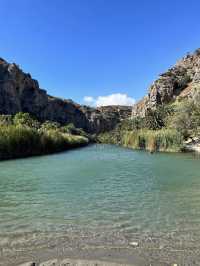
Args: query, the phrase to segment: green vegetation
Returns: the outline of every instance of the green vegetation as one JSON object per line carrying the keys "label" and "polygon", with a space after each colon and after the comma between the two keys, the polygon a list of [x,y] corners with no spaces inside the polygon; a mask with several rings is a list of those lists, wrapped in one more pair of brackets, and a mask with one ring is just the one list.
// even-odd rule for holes
{"label": "green vegetation", "polygon": [[194,90],[190,99],[185,100],[178,102],[175,103],[175,110],[174,114],[171,118],[171,122],[168,125],[176,129],[183,135],[185,139],[192,136],[199,136],[200,134],[200,87],[195,87]]}
{"label": "green vegetation", "polygon": [[150,130],[142,130],[134,131],[130,132],[130,131],[125,132],[125,133],[122,138],[122,144],[127,147],[130,147],[136,149],[145,149],[151,152],[158,151],[163,151],[174,152],[181,151],[182,147],[183,139],[181,135],[176,130],[166,129],[162,128],[164,129],[154,130],[156,131]]}
{"label": "green vegetation", "polygon": [[183,148],[182,143],[183,145],[183,138],[181,134],[179,134],[176,130],[163,128],[158,130],[153,130],[145,129],[121,131],[121,132],[115,130],[109,133],[104,133],[99,135],[98,140],[103,143],[109,143],[123,145],[123,146],[135,149],[143,149],[147,150],[151,152],[160,151],[177,152],[182,150]]}
{"label": "green vegetation", "polygon": [[26,113],[19,113],[14,116],[15,117],[3,115],[0,116],[0,159],[4,159],[24,157],[43,154],[46,154],[63,151],[72,148],[82,146],[88,144],[89,141],[87,137],[78,135],[74,135],[70,133],[65,132],[61,126],[58,123],[50,122],[49,121],[42,124],[38,121]]}
{"label": "green vegetation", "polygon": [[[128,119],[121,121],[113,131],[103,133],[98,136],[97,141],[105,143],[117,144],[136,149],[145,149],[152,152],[157,151],[179,151],[184,150],[184,141],[191,137],[200,137],[200,87],[195,87],[187,98],[182,98],[178,97],[175,101],[169,104],[157,106],[157,109],[149,109],[146,113],[145,117],[136,117],[132,119]],[[82,146],[97,139],[85,133],[82,129],[76,128],[73,124],[61,125],[56,122],[46,121],[42,124],[28,113],[19,113],[14,116],[8,115],[0,115],[0,159],[16,158],[34,155],[45,154],[62,151],[70,148]]]}
{"label": "green vegetation", "polygon": [[180,151],[184,150],[184,141],[191,137],[200,137],[200,87],[195,87],[188,98],[177,98],[177,100],[171,104],[158,106],[156,109],[147,110],[145,117],[137,117],[130,119],[123,120],[112,132],[108,132],[98,135],[98,141],[105,143],[113,143],[136,149],[145,149],[152,152],[157,151]]}

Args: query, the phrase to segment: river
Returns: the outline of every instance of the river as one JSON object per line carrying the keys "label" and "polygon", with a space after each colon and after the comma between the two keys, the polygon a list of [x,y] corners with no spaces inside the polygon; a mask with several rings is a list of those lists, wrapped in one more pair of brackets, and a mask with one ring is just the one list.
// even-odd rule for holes
{"label": "river", "polygon": [[[142,265],[142,259],[149,265],[169,265],[174,262],[184,265],[193,265],[200,260],[199,250],[200,240],[200,160],[192,154],[179,154],[159,153],[151,154],[141,151],[135,151],[111,145],[102,145],[98,144],[53,155],[0,162],[0,240],[1,260],[0,265],[11,265],[15,263],[27,261],[32,257],[47,259],[51,251],[59,247],[65,248],[66,256],[85,256],[83,250],[88,250],[89,258],[102,259],[96,249],[108,250],[103,256],[107,259],[118,261],[131,262],[133,253],[137,265]],[[134,241],[138,243],[138,247],[133,247],[129,244]],[[120,250],[118,253],[112,253],[114,248]],[[45,250],[46,258],[41,250]],[[89,252],[93,248],[94,252]]]}

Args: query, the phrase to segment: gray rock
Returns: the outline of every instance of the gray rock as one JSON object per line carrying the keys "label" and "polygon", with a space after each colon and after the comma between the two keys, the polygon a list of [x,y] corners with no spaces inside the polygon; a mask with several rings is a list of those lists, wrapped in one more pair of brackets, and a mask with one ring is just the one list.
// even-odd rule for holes
{"label": "gray rock", "polygon": [[139,243],[135,241],[131,242],[128,244],[133,247],[139,247]]}
{"label": "gray rock", "polygon": [[140,101],[133,106],[132,117],[137,116],[144,117],[148,109],[153,109],[157,108],[157,106],[171,102],[183,93],[184,90],[188,89],[185,94],[188,98],[192,92],[193,87],[200,82],[200,49],[197,49],[193,54],[189,54],[179,61],[175,66],[171,68],[160,76],[150,87],[148,95],[146,96]]}
{"label": "gray rock", "polygon": [[77,127],[82,128],[86,131],[92,133],[96,133],[108,130],[113,129],[119,121],[123,118],[131,115],[131,107],[117,106],[104,107],[96,109],[85,106],[82,106],[70,100],[65,100],[47,95],[46,91],[40,88],[37,80],[32,79],[31,75],[25,73],[15,64],[10,64],[0,58],[0,114],[15,114],[18,112],[27,112],[33,115],[42,121],[48,120],[57,122],[64,124],[72,123]]}

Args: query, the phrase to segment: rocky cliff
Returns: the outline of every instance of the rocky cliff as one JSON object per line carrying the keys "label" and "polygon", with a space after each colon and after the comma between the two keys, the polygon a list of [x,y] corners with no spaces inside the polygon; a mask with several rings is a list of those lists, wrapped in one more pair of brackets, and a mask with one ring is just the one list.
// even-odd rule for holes
{"label": "rocky cliff", "polygon": [[195,84],[200,84],[200,49],[197,49],[193,54],[189,54],[175,64],[175,66],[171,68],[160,76],[151,86],[147,95],[140,101],[134,105],[132,112],[132,117],[136,116],[140,116],[144,117],[148,109],[153,109],[160,105],[169,103],[173,101],[178,97],[188,97],[192,93],[192,89],[197,85]]}
{"label": "rocky cliff", "polygon": [[64,124],[72,123],[77,127],[82,128],[88,132],[95,133],[113,129],[120,120],[131,115],[131,107],[116,106],[102,107],[97,109],[77,104],[71,100],[65,100],[47,95],[46,91],[40,88],[37,80],[33,79],[30,74],[25,73],[15,64],[10,64],[0,57],[0,114],[14,114],[18,112],[27,112],[33,115],[38,119],[42,121],[48,120],[57,122]]}

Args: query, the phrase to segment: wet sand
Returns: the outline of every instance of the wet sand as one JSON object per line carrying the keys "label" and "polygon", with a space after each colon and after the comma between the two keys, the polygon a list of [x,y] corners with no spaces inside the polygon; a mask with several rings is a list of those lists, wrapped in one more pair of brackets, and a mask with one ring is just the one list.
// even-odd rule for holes
{"label": "wet sand", "polygon": [[24,264],[18,265],[21,266],[109,266],[130,266],[134,264],[129,265],[131,264],[115,263],[103,261],[82,260],[68,259],[61,260],[57,259],[54,259],[52,260],[46,261],[39,264],[32,262],[28,262]]}
{"label": "wet sand", "polygon": [[185,247],[188,245],[187,240],[180,245],[176,238],[168,239],[168,241],[157,238],[152,238],[146,237],[139,239],[140,238],[135,238],[137,245],[131,245],[131,242],[125,241],[122,238],[113,240],[110,243],[106,242],[100,242],[98,239],[85,237],[74,239],[73,240],[68,237],[63,237],[61,242],[60,239],[50,239],[47,243],[36,240],[35,245],[32,246],[24,240],[23,244],[14,244],[12,243],[8,246],[1,249],[0,264],[2,266],[66,266],[81,266],[85,265],[90,266],[102,266],[106,265],[115,266],[119,265],[150,266],[170,266],[177,265],[186,266],[200,265],[200,250],[198,242],[194,241],[192,245]]}
{"label": "wet sand", "polygon": [[109,266],[126,265],[145,266],[149,264],[140,256],[136,250],[134,251],[128,248],[106,248],[100,247],[85,249],[68,249],[63,247],[61,248],[43,249],[32,251],[18,251],[18,254],[12,255],[6,258],[1,258],[1,262],[0,265],[5,266],[16,266],[20,265],[27,266],[62,266],[66,265],[71,266],[79,265],[96,266],[111,265]]}

